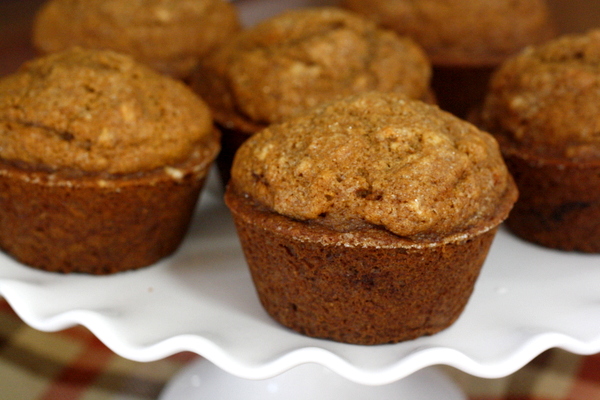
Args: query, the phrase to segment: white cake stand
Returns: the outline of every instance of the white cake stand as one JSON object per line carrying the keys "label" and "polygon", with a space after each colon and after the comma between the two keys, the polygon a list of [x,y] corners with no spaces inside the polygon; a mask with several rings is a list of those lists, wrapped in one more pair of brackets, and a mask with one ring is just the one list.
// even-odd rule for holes
{"label": "white cake stand", "polygon": [[[215,179],[211,179],[185,242],[175,255],[149,268],[110,276],[64,275],[36,271],[0,253],[0,293],[28,325],[43,331],[57,331],[79,324],[85,326],[118,355],[137,361],[154,361],[185,350],[194,352],[204,357],[186,369],[169,384],[163,394],[163,400],[194,398],[227,399],[279,398],[302,399],[327,398],[363,399],[370,398],[393,399],[465,399],[459,390],[432,366],[449,365],[476,376],[492,378],[510,375],[548,348],[559,347],[578,354],[600,353],[600,255],[583,255],[549,250],[526,243],[501,230],[496,238],[470,301],[460,319],[448,329],[435,335],[393,345],[359,346],[305,337],[280,326],[265,313],[257,298],[228,212],[221,199],[221,187]],[[283,391],[287,387],[301,397],[294,397]]]}

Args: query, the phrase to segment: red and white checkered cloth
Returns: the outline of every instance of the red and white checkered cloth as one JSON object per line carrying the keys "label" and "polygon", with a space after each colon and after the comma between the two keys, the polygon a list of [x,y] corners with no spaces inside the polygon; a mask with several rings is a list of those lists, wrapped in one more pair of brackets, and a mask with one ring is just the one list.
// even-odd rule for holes
{"label": "red and white checkered cloth", "polygon": [[132,400],[143,400],[156,399],[166,382],[185,365],[197,356],[191,353],[181,353],[156,362],[140,363],[125,359],[115,354],[110,350],[85,328],[78,326],[54,333],[50,333],[38,331],[24,324],[4,300],[0,298],[0,399],[13,400],[74,400],[109,399],[118,398]]}

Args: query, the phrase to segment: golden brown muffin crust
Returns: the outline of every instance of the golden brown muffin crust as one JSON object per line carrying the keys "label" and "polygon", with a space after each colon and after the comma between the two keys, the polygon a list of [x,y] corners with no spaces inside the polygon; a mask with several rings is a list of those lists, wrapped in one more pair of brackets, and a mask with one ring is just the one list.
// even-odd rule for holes
{"label": "golden brown muffin crust", "polygon": [[582,35],[568,35],[534,48],[530,48],[508,61],[494,76],[482,113],[482,125],[489,131],[503,135],[520,149],[527,149],[543,156],[568,158],[574,160],[600,160],[600,118],[598,112],[600,101],[600,30],[595,30]]}
{"label": "golden brown muffin crust", "polygon": [[250,197],[266,208],[291,218],[321,224],[340,231],[346,231],[374,227],[382,227],[397,235],[418,240],[436,240],[454,234],[484,230],[496,225],[507,216],[497,210],[509,196],[513,202],[516,195],[513,184],[500,155],[497,144],[491,136],[433,106],[395,94],[384,94],[372,92],[320,106],[312,112],[272,126],[254,135],[240,147],[234,162],[231,181],[237,191]]}
{"label": "golden brown muffin crust", "polygon": [[49,0],[39,11],[34,23],[33,40],[35,47],[43,53],[50,53],[62,50],[74,45],[91,48],[110,49],[132,55],[137,60],[148,64],[158,70],[179,77],[186,77],[195,66],[199,59],[240,29],[240,24],[235,7],[225,0]]}
{"label": "golden brown muffin crust", "polygon": [[277,122],[330,99],[335,95],[343,96],[370,90],[391,91],[404,93],[413,98],[424,98],[429,89],[430,65],[421,49],[411,40],[378,28],[370,21],[353,13],[332,7],[323,7],[288,11],[250,28],[220,49],[216,54],[203,62],[194,81],[194,87],[212,107],[217,121],[224,126],[252,132],[273,122]]}
{"label": "golden brown muffin crust", "polygon": [[74,49],[54,54],[28,62],[17,72],[0,80],[0,161],[16,163],[35,169],[58,170],[66,169],[97,173],[122,174],[144,171],[184,162],[199,145],[208,152],[207,159],[212,159],[218,148],[208,107],[182,83],[161,75],[123,55],[108,51]]}
{"label": "golden brown muffin crust", "polygon": [[550,38],[554,31],[546,0],[438,0],[342,0],[342,5],[347,8],[369,16],[384,26],[411,37],[424,47],[435,65],[471,63],[478,64],[484,63],[495,64],[527,45],[542,42]]}

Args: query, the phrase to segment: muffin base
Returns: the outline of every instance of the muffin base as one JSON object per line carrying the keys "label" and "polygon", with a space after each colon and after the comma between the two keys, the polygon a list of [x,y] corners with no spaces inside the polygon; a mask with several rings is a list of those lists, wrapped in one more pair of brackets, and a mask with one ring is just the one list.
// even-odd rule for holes
{"label": "muffin base", "polygon": [[591,253],[600,253],[600,162],[592,163],[576,163],[565,160],[551,159],[541,159],[505,147],[504,151],[506,163],[519,188],[520,196],[506,222],[509,229],[515,234],[523,239],[546,247],[569,251],[577,251]]}
{"label": "muffin base", "polygon": [[370,345],[398,342],[436,333],[450,326],[461,314],[469,299],[496,232],[496,227],[475,236],[445,243],[418,245],[378,229],[350,234],[333,231],[325,227],[292,220],[283,216],[258,208],[252,200],[238,194],[229,186],[225,196],[226,202],[232,212],[238,233],[259,299],[267,312],[282,325],[308,336],[355,344]]}
{"label": "muffin base", "polygon": [[[4,165],[0,168],[0,247],[18,261],[35,268],[61,273],[78,272],[100,275],[140,268],[152,264],[175,251],[185,235],[201,189],[208,171],[208,165],[204,164],[176,171],[162,170],[144,174],[103,179],[87,176],[65,178],[52,173],[27,171],[12,166]],[[181,174],[174,178],[172,173]]]}

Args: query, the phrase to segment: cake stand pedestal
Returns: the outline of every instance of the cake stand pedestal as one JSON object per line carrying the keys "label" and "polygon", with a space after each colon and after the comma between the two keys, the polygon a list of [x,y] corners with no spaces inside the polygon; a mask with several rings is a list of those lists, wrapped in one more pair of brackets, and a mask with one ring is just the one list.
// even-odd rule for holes
{"label": "cake stand pedestal", "polygon": [[419,400],[441,399],[448,400],[466,400],[467,398],[451,380],[434,367],[425,368],[409,376],[389,384],[374,386],[358,384],[343,378],[325,367],[315,363],[303,364],[274,377],[260,380],[251,380],[234,376],[226,372],[201,357],[185,368],[170,381],[161,394],[159,400],[207,399],[214,400],[263,400],[267,399],[304,400],[365,400],[369,399],[388,400],[398,400],[402,399]]}

